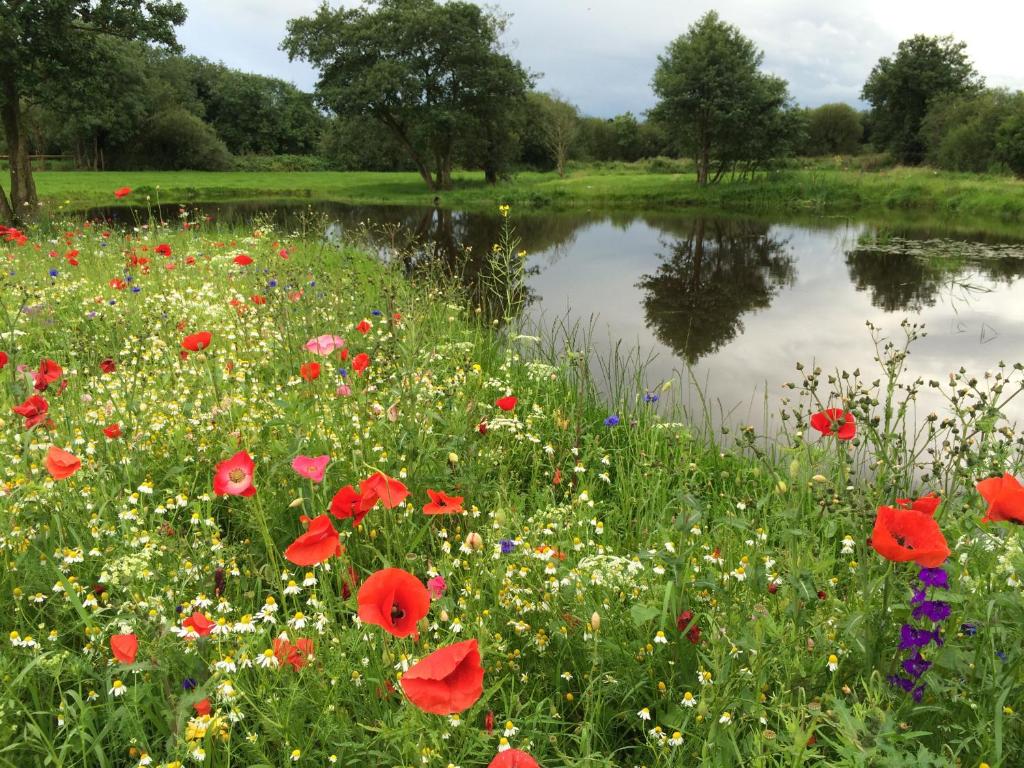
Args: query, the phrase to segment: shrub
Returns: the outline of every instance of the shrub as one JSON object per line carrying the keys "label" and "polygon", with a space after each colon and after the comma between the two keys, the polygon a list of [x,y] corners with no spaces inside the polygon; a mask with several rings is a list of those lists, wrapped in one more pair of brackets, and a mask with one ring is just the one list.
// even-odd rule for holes
{"label": "shrub", "polygon": [[129,155],[129,165],[134,168],[164,170],[201,170],[214,171],[229,170],[232,166],[232,156],[213,128],[195,115],[181,108],[172,108],[157,113],[147,120],[136,142],[136,150]]}

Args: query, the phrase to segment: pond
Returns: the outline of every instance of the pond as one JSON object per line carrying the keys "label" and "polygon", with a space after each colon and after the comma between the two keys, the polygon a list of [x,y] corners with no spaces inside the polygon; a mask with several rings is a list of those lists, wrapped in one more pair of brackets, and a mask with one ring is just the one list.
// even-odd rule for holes
{"label": "pond", "polygon": [[[716,421],[761,424],[766,411],[774,413],[786,382],[797,380],[796,361],[824,369],[879,370],[866,320],[898,339],[903,318],[925,324],[928,336],[915,343],[909,363],[911,374],[943,380],[961,366],[979,375],[1003,360],[1012,364],[1024,355],[1024,235],[952,234],[933,228],[827,219],[788,222],[725,217],[687,210],[655,213],[585,212],[539,214],[513,210],[512,220],[528,256],[529,317],[547,325],[561,319],[592,326],[594,347],[607,356],[618,340],[647,360],[647,387],[678,377],[696,382],[712,403]],[[324,203],[311,208],[329,218],[335,237],[371,233],[382,250],[420,242],[424,251],[451,262],[479,264],[500,233],[499,215],[389,206],[352,206]],[[191,207],[189,215],[225,220],[251,220],[256,213],[271,211],[279,226],[294,227],[311,207],[262,202]],[[90,211],[91,216],[132,220],[128,208]],[[684,405],[696,406],[695,389],[683,387]],[[164,207],[164,216],[177,216],[177,209]]]}

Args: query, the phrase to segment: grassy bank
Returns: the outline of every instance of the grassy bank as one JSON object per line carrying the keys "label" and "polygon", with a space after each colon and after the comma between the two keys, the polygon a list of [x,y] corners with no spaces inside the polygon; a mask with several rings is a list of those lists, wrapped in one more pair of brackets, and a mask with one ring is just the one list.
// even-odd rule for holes
{"label": "grassy bank", "polygon": [[[703,189],[696,186],[692,175],[647,173],[627,167],[613,170],[579,169],[563,179],[552,173],[520,173],[511,181],[488,187],[478,173],[457,173],[455,189],[440,194],[443,206],[490,209],[502,202],[541,208],[566,209],[596,206],[609,206],[642,209],[700,207],[739,212],[770,213],[870,214],[893,211],[962,219],[985,219],[997,222],[1024,222],[1024,182],[1012,179],[904,168],[873,172],[833,169],[794,170],[745,182],[726,182]],[[355,203],[432,204],[434,196],[415,173],[312,173],[88,172],[47,172],[36,174],[40,193],[50,206],[66,203],[76,208],[114,203],[112,191],[125,184],[139,190],[129,201],[137,203],[147,196],[167,202],[201,202],[271,198],[304,198]]]}
{"label": "grassy bank", "polygon": [[[619,371],[611,403],[595,396],[582,339],[564,356],[544,357],[541,341],[484,323],[450,287],[405,279],[356,250],[271,232],[151,230],[141,238],[86,229],[6,235],[0,246],[0,348],[7,355],[0,388],[0,613],[10,645],[0,657],[0,765],[428,765],[482,768],[509,746],[529,752],[545,768],[586,766],[1011,765],[1024,748],[1018,704],[1024,691],[1021,527],[977,523],[986,506],[971,488],[976,478],[1019,469],[1019,446],[998,420],[998,405],[1019,387],[1019,372],[949,382],[954,408],[915,437],[897,388],[904,343],[880,348],[884,371],[825,378],[809,370],[788,404],[790,430],[770,439],[745,430],[736,447],[716,446],[656,407],[664,385],[647,390],[638,372]],[[912,616],[919,575],[913,563],[888,562],[868,544],[877,506],[929,491],[944,496],[936,516],[950,546],[949,587],[926,590],[952,614],[931,624]],[[485,670],[481,690],[471,658],[454,679],[437,669],[426,683],[451,716],[423,711],[414,664],[432,652],[475,641]],[[900,670],[902,624],[933,630],[914,669],[921,702],[885,681]],[[857,437],[843,442],[806,428],[809,413],[842,401],[856,411]],[[372,597],[362,585],[386,567],[405,569],[418,584]],[[312,543],[301,538],[310,518],[331,528]],[[298,456],[327,458],[326,476],[317,477]],[[462,501],[427,514],[436,490]],[[242,451],[256,468],[240,467],[217,469]],[[511,252],[496,271],[516,283]],[[408,633],[384,629],[409,620]]]}

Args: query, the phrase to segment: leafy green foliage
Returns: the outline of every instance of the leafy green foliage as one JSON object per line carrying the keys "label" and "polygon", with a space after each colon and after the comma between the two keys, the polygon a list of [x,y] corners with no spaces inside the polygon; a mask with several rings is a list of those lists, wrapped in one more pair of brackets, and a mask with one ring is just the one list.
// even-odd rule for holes
{"label": "leafy green foliage", "polygon": [[864,131],[860,113],[852,107],[844,103],[832,103],[805,111],[806,127],[806,142],[802,148],[802,153],[811,156],[853,154],[859,151]]}
{"label": "leafy green foliage", "polygon": [[395,135],[430,189],[450,189],[453,159],[460,149],[476,156],[481,167],[496,173],[503,141],[508,141],[507,119],[522,104],[531,76],[500,49],[501,20],[469,2],[450,2],[442,5],[433,0],[378,0],[370,6],[333,10],[324,3],[313,16],[289,20],[287,36],[282,46],[292,59],[305,59],[321,72],[316,94],[321,104],[341,117],[372,117]]}
{"label": "leafy green foliage", "polygon": [[696,159],[698,181],[702,186],[720,180],[723,174],[740,163],[757,166],[786,153],[787,144],[796,126],[787,111],[789,97],[785,80],[760,72],[763,54],[738,28],[721,20],[716,12],[710,11],[693,24],[685,34],[675,39],[660,58],[652,85],[660,101],[651,114],[667,127],[680,150]]}
{"label": "leafy green foliage", "polygon": [[878,147],[882,147],[893,153],[902,163],[919,163],[925,158],[925,146],[920,135],[921,126],[932,103],[940,97],[976,91],[983,83],[966,54],[966,44],[954,40],[951,36],[939,37],[916,35],[900,42],[894,57],[882,57],[874,67],[863,87],[862,97],[872,105],[872,141]]}
{"label": "leafy green foliage", "polygon": [[180,108],[166,110],[153,115],[142,128],[140,140],[135,153],[130,157],[130,164],[135,167],[165,170],[178,170],[185,169],[211,171],[226,170],[232,166],[231,155],[212,127],[188,111]]}

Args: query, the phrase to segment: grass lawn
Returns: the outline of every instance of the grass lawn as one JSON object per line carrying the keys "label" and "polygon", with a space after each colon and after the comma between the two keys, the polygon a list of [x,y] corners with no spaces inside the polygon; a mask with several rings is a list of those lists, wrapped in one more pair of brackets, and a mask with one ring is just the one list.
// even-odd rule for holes
{"label": "grass lawn", "polygon": [[[598,206],[641,209],[704,207],[727,211],[756,213],[877,214],[894,212],[929,215],[960,222],[978,220],[1007,224],[1024,222],[1024,182],[1004,177],[938,172],[923,168],[898,168],[875,173],[828,168],[787,171],[745,182],[726,182],[703,189],[696,186],[692,175],[646,173],[627,166],[611,170],[584,167],[561,178],[552,173],[525,172],[495,186],[486,186],[480,173],[457,173],[455,189],[438,194],[446,207],[492,209],[500,203],[539,208],[564,209]],[[124,202],[140,203],[146,195],[170,203],[285,198],[304,198],[354,203],[432,204],[435,196],[415,173],[327,172],[110,172],[104,173],[50,171],[36,174],[40,195],[48,204],[78,207],[114,204],[113,189],[130,185],[137,192]]]}

